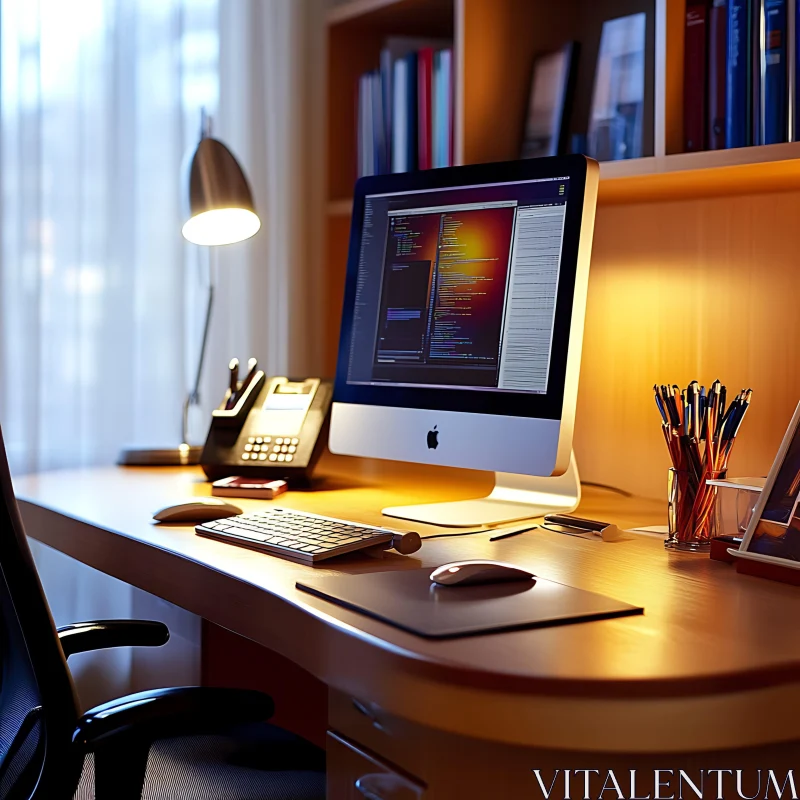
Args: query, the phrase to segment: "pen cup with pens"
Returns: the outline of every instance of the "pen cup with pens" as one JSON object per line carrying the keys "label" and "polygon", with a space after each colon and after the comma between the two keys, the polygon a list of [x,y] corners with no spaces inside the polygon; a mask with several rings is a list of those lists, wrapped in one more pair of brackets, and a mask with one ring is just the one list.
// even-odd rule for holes
{"label": "pen cup with pens", "polygon": [[752,390],[742,390],[731,403],[727,405],[727,389],[717,379],[708,391],[694,380],[684,391],[676,385],[654,385],[655,400],[662,420],[662,429],[672,463],[668,473],[668,536],[665,542],[665,548],[691,552],[707,552],[717,532],[718,517],[716,510],[718,486],[713,483],[727,477],[728,462],[737,435],[751,401]]}

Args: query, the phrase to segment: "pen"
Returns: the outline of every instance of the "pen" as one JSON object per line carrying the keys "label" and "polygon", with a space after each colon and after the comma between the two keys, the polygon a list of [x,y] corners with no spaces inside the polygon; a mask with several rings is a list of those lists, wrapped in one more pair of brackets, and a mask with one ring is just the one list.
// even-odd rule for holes
{"label": "pen", "polygon": [[489,541],[491,542],[516,536],[521,534],[538,528],[537,524],[529,527],[513,531],[496,536],[490,537]]}
{"label": "pen", "polygon": [[226,405],[227,410],[231,409],[236,403],[238,387],[239,362],[237,358],[233,358],[229,363],[229,389],[230,393]]}
{"label": "pen", "polygon": [[250,358],[248,362],[248,372],[242,383],[239,393],[239,397],[242,397],[247,390],[250,384],[254,378],[257,371],[258,363],[257,358]]}

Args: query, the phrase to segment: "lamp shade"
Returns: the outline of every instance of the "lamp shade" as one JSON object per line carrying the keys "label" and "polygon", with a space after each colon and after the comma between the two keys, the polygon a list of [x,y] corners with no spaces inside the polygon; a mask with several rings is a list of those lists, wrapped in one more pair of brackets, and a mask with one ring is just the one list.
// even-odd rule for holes
{"label": "lamp shade", "polygon": [[231,152],[222,142],[210,137],[205,137],[200,140],[189,165],[188,186],[185,219],[181,234],[190,242],[201,245],[221,245],[234,243],[251,237],[260,229],[261,223],[254,206],[251,189],[240,166]]}

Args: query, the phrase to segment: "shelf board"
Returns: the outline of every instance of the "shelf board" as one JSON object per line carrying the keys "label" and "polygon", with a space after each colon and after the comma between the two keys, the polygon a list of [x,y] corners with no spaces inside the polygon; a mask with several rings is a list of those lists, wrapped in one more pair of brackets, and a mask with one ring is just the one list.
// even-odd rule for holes
{"label": "shelf board", "polygon": [[[645,158],[626,161],[601,163],[601,179],[598,203],[603,204],[625,204],[765,193],[800,190],[800,142]],[[328,202],[327,211],[329,216],[345,216],[351,212],[352,198],[343,198]]]}
{"label": "shelf board", "polygon": [[634,160],[602,163],[599,202],[603,204],[622,204],[689,199],[730,195],[759,194],[800,189],[800,142],[643,158]]}
{"label": "shelf board", "polygon": [[349,0],[330,9],[327,13],[326,20],[328,27],[346,24],[378,28],[388,35],[414,34],[423,31],[428,35],[452,35],[454,20],[454,0]]}

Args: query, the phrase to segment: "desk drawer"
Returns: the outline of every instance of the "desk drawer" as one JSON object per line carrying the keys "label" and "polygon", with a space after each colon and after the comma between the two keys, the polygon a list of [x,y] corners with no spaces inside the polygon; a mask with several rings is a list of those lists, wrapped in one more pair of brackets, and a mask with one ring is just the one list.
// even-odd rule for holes
{"label": "desk drawer", "polygon": [[362,750],[353,743],[333,732],[328,732],[327,741],[327,800],[423,800],[425,793],[424,785],[398,771],[372,754]]}

